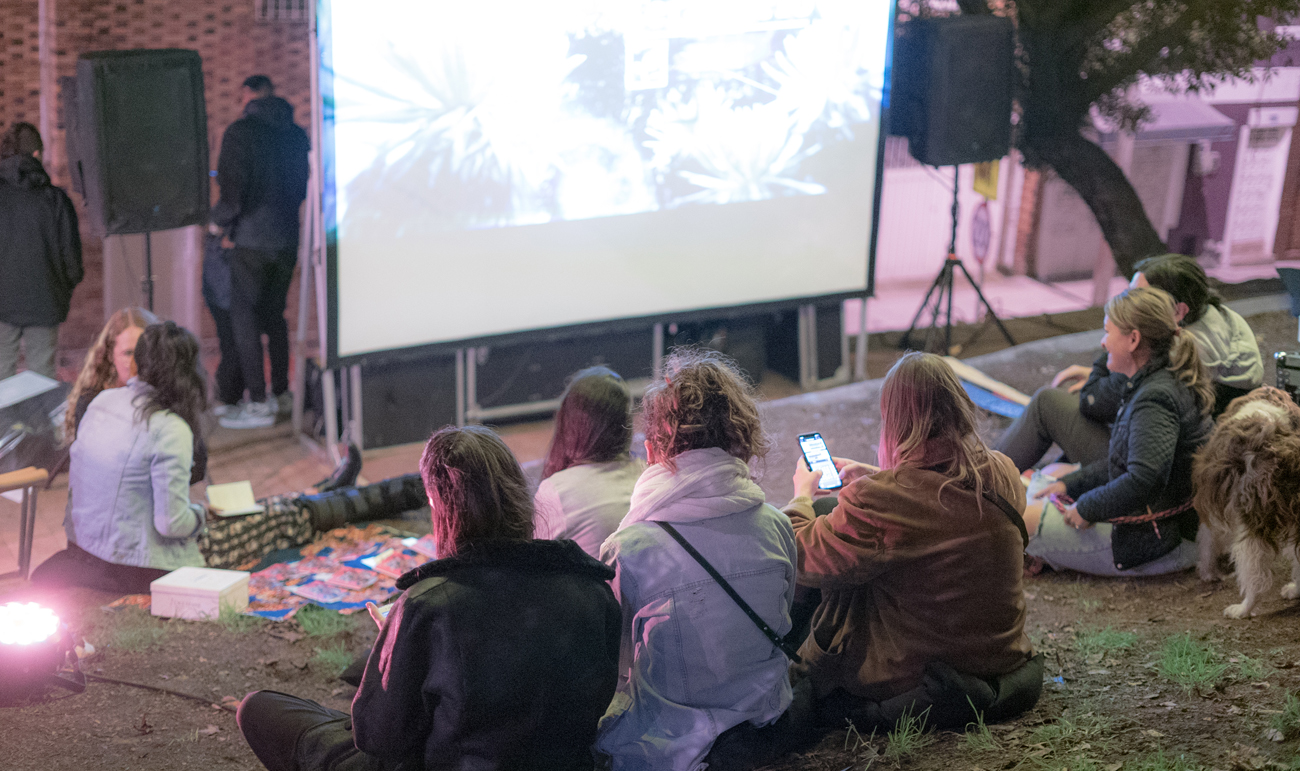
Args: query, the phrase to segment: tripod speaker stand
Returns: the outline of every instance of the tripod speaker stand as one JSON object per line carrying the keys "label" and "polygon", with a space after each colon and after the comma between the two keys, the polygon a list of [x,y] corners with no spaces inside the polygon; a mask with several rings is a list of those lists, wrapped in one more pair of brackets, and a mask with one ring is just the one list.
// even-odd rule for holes
{"label": "tripod speaker stand", "polygon": [[[994,322],[1009,344],[1015,346],[1016,342],[996,314],[982,292],[979,286],[956,255],[956,239],[959,207],[958,202],[959,180],[958,167],[954,166],[953,198],[951,209],[951,231],[949,249],[944,263],[917,311],[909,328],[900,341],[899,349],[911,348],[912,338],[925,311],[929,308],[931,315],[931,323],[925,334],[925,343],[922,350],[929,350],[933,338],[938,329],[941,310],[944,315],[944,341],[943,354],[948,355],[954,353],[952,343],[952,310],[955,273],[959,270],[974,290],[980,302],[987,312],[987,319]],[[966,344],[973,342],[983,332],[983,327],[973,334]]]}

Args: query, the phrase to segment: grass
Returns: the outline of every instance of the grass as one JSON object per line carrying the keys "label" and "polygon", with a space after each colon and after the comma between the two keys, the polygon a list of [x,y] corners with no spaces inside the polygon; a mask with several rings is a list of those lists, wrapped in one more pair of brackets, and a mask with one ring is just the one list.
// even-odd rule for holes
{"label": "grass", "polygon": [[1272,670],[1262,659],[1251,658],[1243,654],[1237,653],[1230,658],[1235,660],[1237,670],[1242,678],[1251,682],[1257,682],[1266,679]]}
{"label": "grass", "polygon": [[926,731],[926,724],[929,708],[915,716],[909,711],[905,712],[887,736],[887,744],[883,755],[887,759],[897,764],[934,742],[934,735]]}
{"label": "grass", "polygon": [[316,653],[310,663],[322,671],[329,673],[331,677],[336,677],[344,671],[348,665],[352,663],[354,656],[342,643],[336,643],[323,648],[319,647],[315,649]]}
{"label": "grass", "polygon": [[330,637],[348,631],[352,628],[352,619],[336,612],[313,605],[307,605],[300,609],[294,616],[306,635],[313,637]]}
{"label": "grass", "polygon": [[1160,674],[1168,680],[1182,687],[1188,692],[1212,689],[1221,679],[1229,666],[1222,661],[1222,655],[1211,647],[1197,642],[1187,633],[1172,636],[1166,640],[1158,667]]}
{"label": "grass", "polygon": [[165,623],[139,608],[125,607],[112,612],[104,619],[106,623],[102,629],[107,646],[126,651],[141,651],[157,645],[167,634]]}
{"label": "grass", "polygon": [[1204,766],[1181,755],[1171,758],[1166,756],[1162,750],[1157,750],[1157,752],[1143,757],[1131,764],[1125,764],[1125,771],[1202,771]]}
{"label": "grass", "polygon": [[990,751],[999,749],[999,745],[984,720],[984,715],[982,711],[976,709],[968,695],[967,700],[976,715],[976,721],[967,725],[962,741],[968,751]]}
{"label": "grass", "polygon": [[263,623],[261,618],[244,614],[229,604],[224,604],[220,607],[217,621],[222,628],[228,632],[235,633],[245,633],[259,626]]}
{"label": "grass", "polygon": [[1103,655],[1120,650],[1127,650],[1136,644],[1138,637],[1135,633],[1120,631],[1108,626],[1104,628],[1086,627],[1076,634],[1075,642],[1078,652],[1085,658],[1099,654]]}
{"label": "grass", "polygon": [[1109,747],[1109,738],[1112,734],[1110,721],[1095,716],[1091,713],[1085,713],[1076,717],[1063,716],[1054,723],[1041,726],[1033,731],[1026,740],[1027,750],[1025,760],[1036,767],[1051,771],[1108,771],[1105,765],[1085,755],[1086,751],[1105,752]]}
{"label": "grass", "polygon": [[1288,692],[1281,713],[1273,716],[1270,722],[1270,728],[1280,733],[1284,738],[1288,739],[1300,732],[1300,695]]}

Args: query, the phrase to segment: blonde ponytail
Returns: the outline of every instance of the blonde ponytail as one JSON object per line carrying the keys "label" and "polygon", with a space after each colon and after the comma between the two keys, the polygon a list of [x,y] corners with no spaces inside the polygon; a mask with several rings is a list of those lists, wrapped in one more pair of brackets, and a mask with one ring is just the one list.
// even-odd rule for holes
{"label": "blonde ponytail", "polygon": [[1203,415],[1209,415],[1215,403],[1214,388],[1208,372],[1201,359],[1198,346],[1193,335],[1180,328],[1173,338],[1169,354],[1170,363],[1169,368],[1179,380],[1185,384],[1198,402],[1198,407]]}
{"label": "blonde ponytail", "polygon": [[1105,309],[1107,318],[1124,332],[1139,331],[1142,343],[1154,357],[1165,356],[1169,359],[1168,369],[1190,390],[1202,415],[1209,415],[1214,405],[1214,391],[1208,372],[1201,361],[1197,345],[1192,335],[1179,327],[1175,317],[1175,300],[1168,292],[1152,286],[1126,290],[1109,301]]}

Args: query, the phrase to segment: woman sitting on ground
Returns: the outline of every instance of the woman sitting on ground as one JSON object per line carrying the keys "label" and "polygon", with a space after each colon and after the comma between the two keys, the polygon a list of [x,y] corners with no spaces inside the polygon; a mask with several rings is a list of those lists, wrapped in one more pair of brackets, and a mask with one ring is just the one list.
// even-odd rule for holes
{"label": "woman sitting on ground", "polygon": [[535,538],[575,540],[590,556],[598,557],[602,543],[616,529],[628,511],[633,488],[645,465],[630,455],[632,437],[631,394],[623,379],[606,367],[592,367],[578,372],[565,390],[555,418],[555,429],[535,499]]}
{"label": "woman sitting on ground", "polygon": [[[1088,465],[1107,456],[1110,436],[1109,424],[1115,422],[1127,377],[1106,368],[1107,353],[1103,350],[1091,367],[1076,365],[1059,372],[1049,387],[1038,390],[1024,412],[997,442],[996,448],[1010,456],[1022,472],[1036,465],[1054,442],[1061,447],[1068,462]],[[1175,318],[1196,340],[1201,358],[1215,389],[1214,417],[1221,413],[1231,400],[1263,384],[1263,365],[1257,341],[1247,322],[1210,292],[1207,276],[1194,258],[1170,253],[1138,262],[1130,287],[1154,286],[1171,294],[1175,302]]]}
{"label": "woman sitting on ground", "polygon": [[565,771],[594,767],[590,747],[599,719],[615,690],[620,625],[619,607],[607,583],[614,573],[569,541],[531,540],[533,515],[524,475],[506,445],[487,428],[443,428],[429,439],[420,462],[440,558],[405,574],[396,585],[404,591],[383,621],[350,715],[309,701],[270,691],[254,692],[243,700],[236,719],[257,758],[271,771],[311,771],[315,769],[457,768]]}
{"label": "woman sitting on ground", "polygon": [[[1041,664],[1028,668],[1033,649],[1024,629],[1026,609],[1022,591],[1024,542],[1018,522],[1025,507],[1025,491],[1009,458],[986,447],[976,432],[976,409],[949,366],[939,356],[915,352],[904,355],[888,372],[881,390],[880,468],[836,458],[845,484],[831,513],[816,517],[812,502],[821,475],[800,461],[794,475],[795,497],[786,509],[795,530],[799,562],[798,584],[821,589],[821,601],[813,617],[812,630],[800,650],[823,720],[840,725],[849,715],[860,728],[891,722],[905,708],[919,714],[931,701],[930,725],[973,720],[966,696],[991,719],[1001,719],[1035,704],[1041,684]],[[926,678],[958,687],[945,705]],[[1011,675],[1013,687],[985,684]]]}
{"label": "woman sitting on ground", "polygon": [[757,408],[744,378],[718,353],[676,352],[665,361],[665,378],[651,386],[642,400],[649,465],[636,484],[627,516],[602,547],[602,559],[618,572],[613,585],[624,612],[619,691],[602,723],[595,749],[610,756],[614,771],[691,771],[706,762],[715,767],[709,750],[728,729],[771,724],[783,715],[792,700],[787,658],[666,528],[672,527],[692,545],[777,634],[785,634],[791,626],[789,612],[794,590],[794,538],[788,519],[765,502],[764,493],[752,479],[748,462],[767,449]]}
{"label": "woman sitting on ground", "polygon": [[64,421],[65,445],[69,445],[75,440],[77,428],[93,399],[103,390],[122,387],[137,373],[134,352],[136,342],[146,327],[158,323],[157,317],[149,311],[139,307],[127,307],[112,314],[87,353],[81,370],[69,393]]}
{"label": "woman sitting on ground", "polygon": [[103,390],[90,403],[71,448],[68,503],[65,525],[69,548],[52,556],[32,573],[32,582],[49,586],[85,586],[121,593],[147,593],[151,581],[179,567],[205,565],[196,541],[206,519],[206,507],[190,502],[189,491],[195,446],[200,442],[199,418],[206,405],[204,381],[199,371],[199,344],[191,333],[170,321],[148,326],[136,341],[134,356],[139,373],[123,387]]}
{"label": "woman sitting on ground", "polygon": [[[1182,570],[1196,563],[1197,513],[1191,508],[1193,455],[1207,439],[1213,423],[1209,415],[1214,403],[1214,391],[1192,335],[1177,325],[1174,298],[1159,288],[1135,288],[1118,295],[1107,304],[1102,344],[1107,353],[1106,369],[1123,377],[1123,393],[1109,443],[1108,457],[1085,466],[1042,489],[1036,496],[1055,503],[1044,508],[1036,536],[1025,552],[1054,567],[1098,575],[1156,575]],[[1031,508],[1031,531],[1037,515]]]}

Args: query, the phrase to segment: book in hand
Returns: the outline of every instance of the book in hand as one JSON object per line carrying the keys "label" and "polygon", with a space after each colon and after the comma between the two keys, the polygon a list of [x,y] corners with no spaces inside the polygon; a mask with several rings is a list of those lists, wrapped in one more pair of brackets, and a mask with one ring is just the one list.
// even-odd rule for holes
{"label": "book in hand", "polygon": [[209,485],[206,492],[210,508],[219,516],[225,517],[238,516],[264,512],[264,507],[256,503],[250,481],[242,481],[229,483]]}

